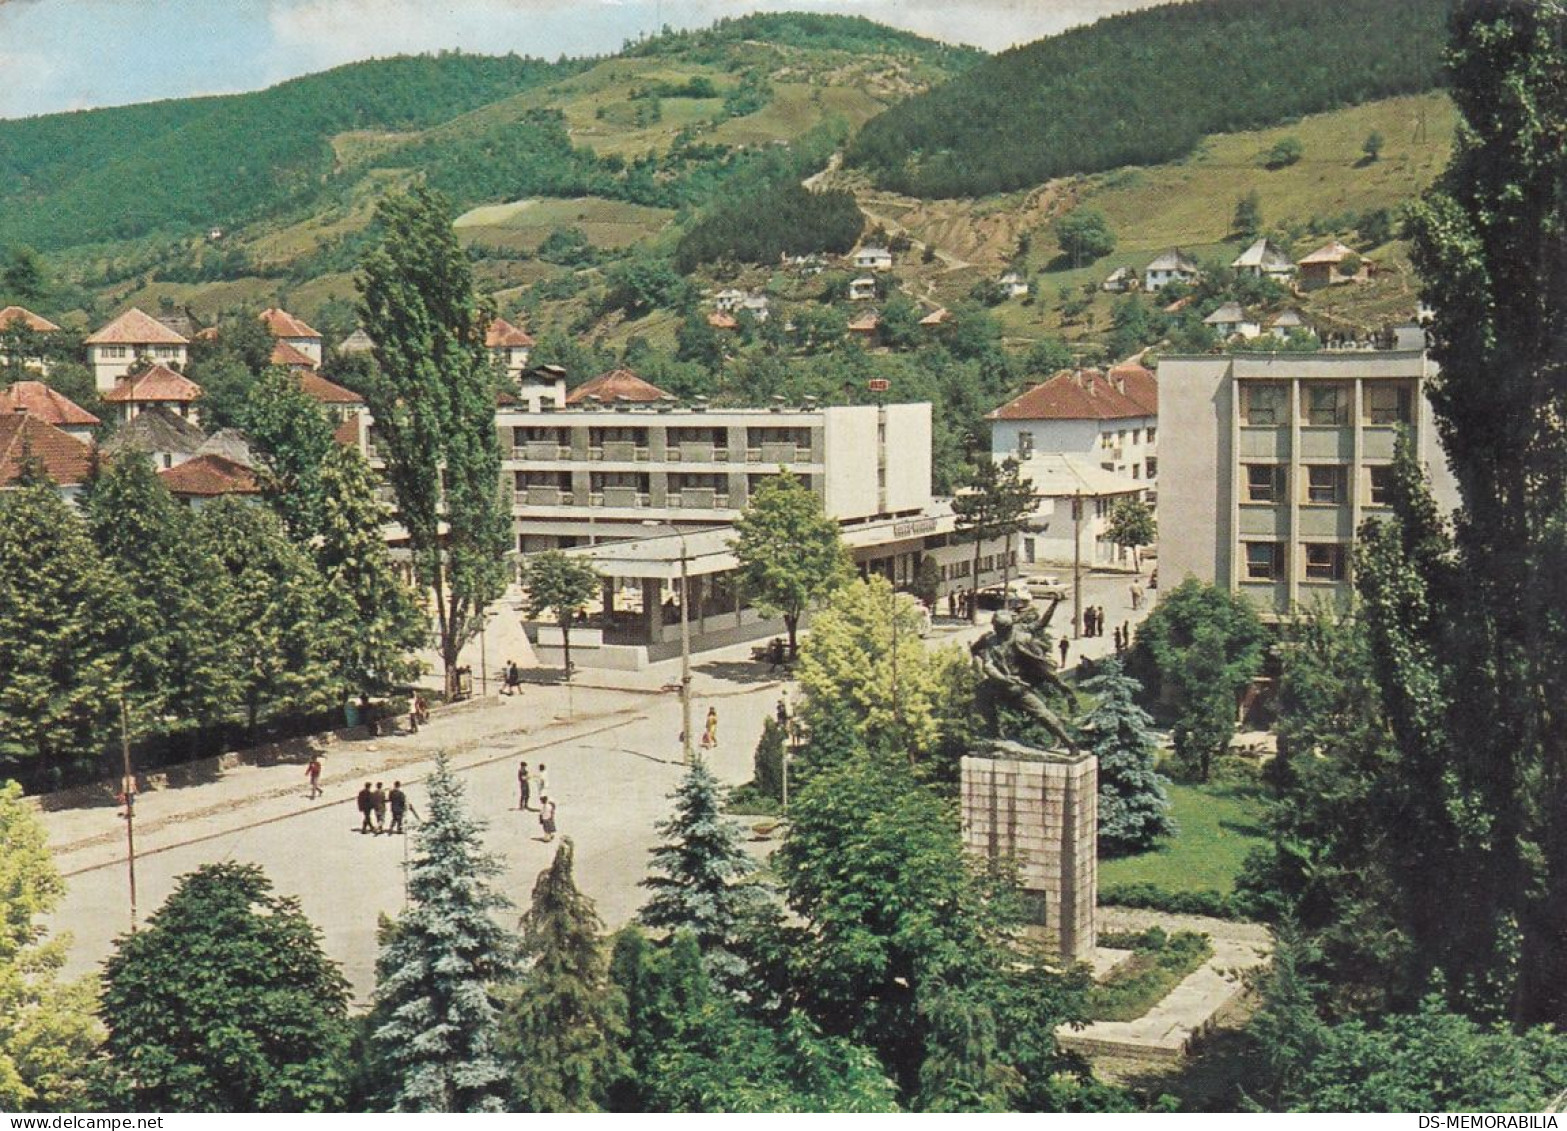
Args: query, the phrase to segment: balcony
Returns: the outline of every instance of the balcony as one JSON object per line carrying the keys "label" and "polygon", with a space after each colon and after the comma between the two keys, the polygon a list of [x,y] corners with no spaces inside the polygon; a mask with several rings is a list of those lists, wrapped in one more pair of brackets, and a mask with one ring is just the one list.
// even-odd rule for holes
{"label": "balcony", "polygon": [[610,508],[635,508],[647,506],[648,495],[634,488],[628,487],[605,487],[601,491],[592,493],[592,505]]}
{"label": "balcony", "polygon": [[747,462],[756,462],[790,464],[809,462],[809,454],[807,450],[802,458],[802,450],[799,445],[792,443],[765,442],[758,448],[747,448]]}
{"label": "balcony", "polygon": [[558,487],[544,486],[531,486],[514,491],[515,506],[546,507],[572,505],[574,496],[571,492]]}
{"label": "balcony", "polygon": [[713,488],[686,488],[676,492],[670,493],[667,497],[667,505],[672,508],[687,509],[727,509],[729,505],[729,495],[720,494]]}
{"label": "balcony", "polygon": [[529,441],[523,444],[514,446],[512,456],[513,460],[524,460],[536,462],[550,462],[570,459],[571,452],[569,447],[563,446],[551,441]]}

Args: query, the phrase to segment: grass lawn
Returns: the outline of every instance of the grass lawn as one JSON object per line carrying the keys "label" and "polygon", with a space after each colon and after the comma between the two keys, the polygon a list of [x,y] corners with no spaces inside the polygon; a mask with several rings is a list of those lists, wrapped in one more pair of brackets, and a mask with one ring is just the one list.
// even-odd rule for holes
{"label": "grass lawn", "polygon": [[1235,877],[1250,850],[1265,843],[1260,822],[1263,800],[1258,788],[1241,782],[1203,785],[1173,784],[1170,788],[1173,814],[1181,831],[1157,850],[1138,855],[1099,861],[1099,886],[1149,882],[1170,891],[1232,891]]}

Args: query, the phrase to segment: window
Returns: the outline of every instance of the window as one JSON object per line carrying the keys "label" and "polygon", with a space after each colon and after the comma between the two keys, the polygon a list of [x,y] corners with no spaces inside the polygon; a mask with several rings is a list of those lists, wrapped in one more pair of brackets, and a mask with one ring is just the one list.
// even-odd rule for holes
{"label": "window", "polygon": [[1132,433],[1132,441],[1135,446],[1142,443],[1142,429],[1134,429]]}
{"label": "window", "polygon": [[1283,557],[1283,545],[1279,543],[1249,542],[1244,544],[1246,580],[1255,581],[1275,581],[1282,575]]}
{"label": "window", "polygon": [[1307,488],[1305,501],[1309,504],[1326,505],[1343,504],[1346,500],[1347,468],[1339,465],[1313,465],[1307,467]]}
{"label": "window", "polygon": [[1264,464],[1246,465],[1246,492],[1245,501],[1251,503],[1278,503],[1285,499],[1286,468],[1282,465]]}
{"label": "window", "polygon": [[1156,478],[1157,472],[1157,459],[1153,457],[1145,458],[1145,478],[1150,480]]}
{"label": "window", "polygon": [[126,347],[122,346],[99,346],[99,356],[103,359],[124,359],[126,356]]}
{"label": "window", "polygon": [[1140,478],[1141,468],[1139,464],[1134,463],[1130,465],[1131,469],[1132,477],[1135,480]]}
{"label": "window", "polygon": [[1308,543],[1304,545],[1305,571],[1305,579],[1311,581],[1338,582],[1344,580],[1346,575],[1346,548],[1343,544],[1323,543]]}
{"label": "window", "polygon": [[1018,436],[1018,448],[1019,456],[1025,459],[1032,456],[1034,449],[1034,434],[1030,431],[1021,431]]}
{"label": "window", "polygon": [[1393,480],[1393,468],[1389,465],[1381,465],[1368,467],[1369,501],[1372,506],[1391,506],[1391,495]]}
{"label": "window", "polygon": [[1156,437],[1156,427],[1148,427],[1146,437],[1148,445],[1152,445],[1155,441]]}
{"label": "window", "polygon": [[1309,383],[1304,386],[1306,424],[1314,426],[1342,426],[1349,423],[1349,407],[1350,389],[1339,383]]}
{"label": "window", "polygon": [[1288,409],[1288,386],[1281,384],[1257,383],[1242,384],[1242,423],[1252,426],[1277,426],[1287,424],[1289,420]]}
{"label": "window", "polygon": [[1407,424],[1412,422],[1413,388],[1409,382],[1375,382],[1367,381],[1364,386],[1365,410],[1366,422],[1373,425],[1388,425]]}

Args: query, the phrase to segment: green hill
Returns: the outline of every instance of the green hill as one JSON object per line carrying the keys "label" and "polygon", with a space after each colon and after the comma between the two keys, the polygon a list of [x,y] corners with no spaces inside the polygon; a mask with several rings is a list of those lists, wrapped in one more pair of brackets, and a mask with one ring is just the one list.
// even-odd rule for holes
{"label": "green hill", "polygon": [[1051,178],[1175,160],[1191,151],[1203,135],[1266,127],[1309,114],[1380,98],[1423,92],[1437,86],[1448,0],[1200,0],[1121,15],[1001,54],[922,96],[910,97],[865,125],[848,151],[846,165],[866,169],[880,187],[921,197],[975,196],[1039,185]]}

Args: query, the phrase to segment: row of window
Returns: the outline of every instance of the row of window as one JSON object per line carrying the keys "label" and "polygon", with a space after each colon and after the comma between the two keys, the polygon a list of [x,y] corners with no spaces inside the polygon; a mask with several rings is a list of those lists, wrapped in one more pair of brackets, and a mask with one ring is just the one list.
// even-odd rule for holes
{"label": "row of window", "polygon": [[[1019,431],[1017,445],[1019,457],[1025,459],[1033,455],[1035,448],[1035,437],[1033,431]],[[1100,435],[1100,447],[1106,449],[1119,445],[1126,445],[1129,430],[1119,430],[1115,433],[1105,432]],[[1144,428],[1130,430],[1132,444],[1137,445],[1143,443]],[[1151,426],[1146,429],[1146,442],[1151,445],[1156,441],[1156,428]]]}
{"label": "row of window", "polygon": [[[1346,580],[1349,546],[1339,543],[1301,543],[1301,557],[1304,581],[1339,582]],[[1284,579],[1286,567],[1286,544],[1279,542],[1244,542],[1245,578],[1250,581],[1278,581]]]}
{"label": "row of window", "polygon": [[[1300,501],[1309,505],[1344,505],[1349,499],[1349,466],[1337,464],[1304,465],[1304,476]],[[1277,504],[1289,500],[1287,466],[1280,464],[1246,464],[1243,501],[1256,504]],[[1365,468],[1366,501],[1373,506],[1390,505],[1394,469],[1389,465],[1372,465]]]}
{"label": "row of window", "polygon": [[[97,347],[97,355],[100,360],[123,360],[130,356],[129,347],[121,345],[106,345]],[[154,346],[148,351],[142,351],[139,356],[148,356],[162,360],[177,359],[181,357],[183,353],[182,347],[170,346]]]}
{"label": "row of window", "polygon": [[[1354,385],[1343,381],[1327,382],[1300,382],[1300,423],[1309,426],[1347,426],[1352,420]],[[1395,425],[1413,423],[1414,381],[1365,381],[1362,387],[1361,420],[1368,425]],[[1250,426],[1285,426],[1291,422],[1291,384],[1282,382],[1248,382],[1240,384],[1242,424]]]}

